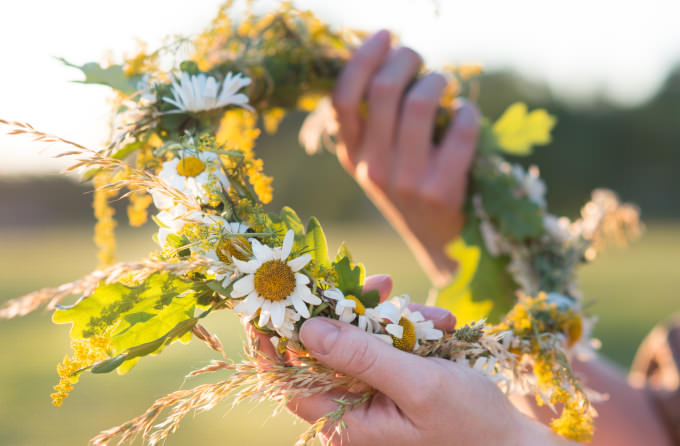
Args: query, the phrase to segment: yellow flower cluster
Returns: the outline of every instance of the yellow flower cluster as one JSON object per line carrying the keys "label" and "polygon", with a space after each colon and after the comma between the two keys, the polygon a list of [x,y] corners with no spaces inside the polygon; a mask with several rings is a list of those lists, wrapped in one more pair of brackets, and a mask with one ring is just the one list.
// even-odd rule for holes
{"label": "yellow flower cluster", "polygon": [[98,258],[101,266],[106,266],[112,264],[115,259],[115,248],[116,244],[114,231],[116,224],[114,217],[116,211],[109,205],[109,199],[115,197],[116,193],[101,189],[102,187],[112,183],[113,179],[110,173],[103,172],[96,175],[93,180],[95,190],[93,202],[94,214],[97,221],[95,225],[94,238],[94,242],[98,249]]}
{"label": "yellow flower cluster", "polygon": [[52,388],[56,391],[50,395],[55,406],[60,406],[73,388],[74,384],[78,382],[79,376],[76,372],[81,369],[92,365],[97,362],[105,359],[110,356],[110,351],[111,337],[104,335],[99,335],[85,339],[71,339],[71,346],[74,352],[71,357],[65,356],[62,362],[57,367],[57,371],[60,379],[58,384]]}
{"label": "yellow flower cluster", "polygon": [[[538,297],[521,296],[517,304],[508,314],[502,324],[502,329],[512,330],[515,335],[527,341],[524,351],[518,352],[528,354],[533,360],[533,372],[536,378],[536,385],[539,391],[535,397],[539,405],[549,404],[553,406],[562,405],[561,415],[550,423],[555,432],[567,438],[581,442],[588,442],[593,436],[593,411],[575,377],[571,374],[564,349],[566,345],[560,339],[566,339],[566,344],[572,346],[582,335],[582,315],[572,307],[567,307],[562,303],[551,300],[546,293],[539,293]],[[562,334],[564,338],[555,335]]]}
{"label": "yellow flower cluster", "polygon": [[[223,144],[227,150],[240,151],[243,155],[242,164],[250,183],[261,202],[265,204],[271,202],[273,195],[272,178],[263,173],[263,161],[255,157],[254,150],[255,142],[260,133],[256,126],[256,116],[245,110],[231,110],[226,112],[220,123],[219,131],[217,132],[216,139],[219,144]],[[236,167],[235,162],[230,158],[224,157],[225,167],[232,169]]]}
{"label": "yellow flower cluster", "polygon": [[572,307],[566,308],[558,302],[551,301],[545,292],[540,292],[537,297],[522,296],[518,302],[508,314],[504,321],[504,329],[510,329],[519,336],[530,336],[534,333],[560,333],[564,335],[570,347],[581,338],[583,329],[582,315]]}
{"label": "yellow flower cluster", "polygon": [[139,191],[131,194],[129,197],[130,202],[127,208],[127,212],[130,225],[134,227],[138,227],[144,225],[148,219],[147,207],[148,208],[152,201],[152,197],[148,194]]}

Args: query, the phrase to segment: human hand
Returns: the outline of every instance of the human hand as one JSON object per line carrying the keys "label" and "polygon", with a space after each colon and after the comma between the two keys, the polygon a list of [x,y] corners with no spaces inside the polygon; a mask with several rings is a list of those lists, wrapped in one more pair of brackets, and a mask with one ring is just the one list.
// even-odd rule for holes
{"label": "human hand", "polygon": [[[322,433],[324,444],[349,446],[410,445],[424,444],[433,445],[465,444],[474,445],[548,445],[571,444],[554,436],[543,426],[519,413],[492,382],[476,371],[452,362],[437,358],[423,358],[397,349],[356,327],[339,321],[323,318],[312,318],[304,323],[301,330],[301,340],[312,356],[328,367],[360,380],[378,390],[369,401],[345,413],[343,420],[347,426],[337,434],[334,426],[328,426]],[[334,400],[341,398],[352,400],[359,397],[339,388],[329,392],[294,400],[287,405],[290,411],[312,424],[338,407]],[[449,331],[455,329],[455,317],[445,309],[412,304],[412,310],[419,311],[440,330]],[[390,294],[391,280],[386,276],[375,276],[366,280],[366,289],[378,289],[382,301]],[[260,335],[259,343],[265,357],[273,358],[278,357],[266,335]]]}
{"label": "human hand", "polygon": [[[355,179],[378,208],[406,241],[436,286],[447,284],[457,266],[444,252],[444,245],[457,237],[464,223],[462,208],[464,204],[468,170],[477,144],[479,125],[479,114],[474,106],[462,100],[458,102],[455,118],[437,147],[432,142],[436,110],[447,80],[441,75],[434,73],[427,74],[411,85],[422,65],[422,57],[409,48],[391,49],[389,32],[380,31],[367,40],[357,51],[341,73],[333,93],[333,102],[339,125],[339,141],[337,152],[340,162]],[[369,103],[366,119],[361,117],[360,106],[365,97]]]}

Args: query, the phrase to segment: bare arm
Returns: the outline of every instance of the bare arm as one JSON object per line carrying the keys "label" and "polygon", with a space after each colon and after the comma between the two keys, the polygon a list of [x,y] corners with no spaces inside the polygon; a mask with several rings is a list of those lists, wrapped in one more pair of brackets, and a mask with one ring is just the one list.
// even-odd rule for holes
{"label": "bare arm", "polygon": [[[624,373],[615,365],[603,358],[598,358],[588,362],[577,361],[575,365],[576,370],[583,378],[585,385],[601,393],[609,394],[608,400],[594,405],[599,414],[595,421],[595,433],[591,446],[607,446],[611,445],[630,446],[648,445],[671,446],[671,441],[648,393],[643,389],[635,388],[629,384]],[[538,407],[532,399],[526,398],[514,398],[513,400],[521,411],[547,424],[554,415],[547,407]]]}

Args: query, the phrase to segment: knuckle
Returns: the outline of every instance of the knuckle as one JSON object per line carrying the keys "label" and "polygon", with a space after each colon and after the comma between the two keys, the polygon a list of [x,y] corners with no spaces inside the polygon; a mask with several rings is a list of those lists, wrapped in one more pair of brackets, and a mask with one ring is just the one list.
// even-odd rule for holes
{"label": "knuckle", "polygon": [[424,203],[431,207],[441,208],[446,207],[447,201],[447,195],[441,187],[434,187],[430,186],[423,189],[421,194],[421,198]]}
{"label": "knuckle", "polygon": [[414,91],[407,96],[404,102],[404,106],[406,113],[415,115],[416,117],[430,112],[436,108],[438,101],[438,97],[430,96]]}
{"label": "knuckle", "polygon": [[370,97],[378,100],[395,95],[399,90],[399,86],[395,79],[393,79],[385,75],[379,75],[375,76],[370,83],[369,92]]}
{"label": "knuckle", "polygon": [[416,182],[411,179],[405,175],[399,175],[394,181],[392,189],[394,194],[400,197],[405,198],[411,198],[415,197],[418,193],[419,188]]}

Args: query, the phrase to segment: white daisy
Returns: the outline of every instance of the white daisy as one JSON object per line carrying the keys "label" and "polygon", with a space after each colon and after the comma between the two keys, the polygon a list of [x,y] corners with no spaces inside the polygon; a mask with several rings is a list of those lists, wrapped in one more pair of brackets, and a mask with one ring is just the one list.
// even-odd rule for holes
{"label": "white daisy", "polygon": [[[245,234],[249,229],[248,225],[237,222],[225,222],[216,242],[216,244],[202,254],[219,263],[219,266],[212,267],[208,269],[208,274],[214,274],[216,280],[222,280],[222,286],[226,288],[232,281],[236,272],[233,266],[232,258],[235,257],[241,260],[249,260],[250,245],[246,237],[242,235],[236,236],[230,234]],[[225,268],[225,264],[231,266],[230,268]]]}
{"label": "white daisy", "polygon": [[335,310],[335,314],[339,316],[339,320],[344,322],[351,323],[356,317],[355,309],[357,308],[357,304],[361,305],[361,303],[354,299],[346,298],[340,290],[336,288],[332,288],[323,291],[323,295],[328,298],[336,301]]}
{"label": "white daisy", "polygon": [[281,247],[272,248],[262,244],[254,238],[251,239],[251,246],[254,258],[246,262],[234,257],[232,259],[238,271],[246,275],[234,283],[231,298],[246,298],[238,304],[234,310],[247,318],[253,319],[259,309],[260,313],[258,325],[265,326],[270,320],[277,331],[284,326],[286,308],[292,305],[299,315],[305,318],[309,318],[310,314],[306,304],[318,305],[322,302],[306,285],[311,281],[307,276],[298,272],[311,260],[311,255],[305,254],[292,260],[287,260],[293,246],[294,236],[293,230],[289,230],[286,234]]}
{"label": "white daisy", "polygon": [[391,322],[385,325],[385,331],[390,335],[393,345],[402,350],[410,352],[419,346],[419,341],[440,339],[443,335],[442,331],[434,328],[433,322],[426,319],[419,311],[412,311],[408,308],[409,300],[409,296],[403,295],[404,296],[394,298],[390,301],[383,302],[377,308],[381,317]]}
{"label": "white daisy", "polygon": [[357,326],[363,330],[372,333],[378,331],[381,326],[380,322],[381,320],[379,313],[376,308],[366,308],[358,298],[352,295],[345,296],[342,291],[336,288],[332,288],[324,291],[324,296],[331,299],[336,300],[335,314],[339,316],[339,320],[350,323],[358,316]]}
{"label": "white daisy", "polygon": [[284,321],[280,328],[275,328],[270,320],[266,327],[272,330],[277,332],[280,336],[289,340],[299,340],[295,325],[301,318],[300,314],[292,308],[286,308],[284,316]]}
{"label": "white daisy", "polygon": [[204,74],[190,75],[183,71],[178,83],[176,79],[172,83],[171,91],[174,98],[163,97],[163,100],[177,107],[178,112],[196,112],[207,111],[224,107],[230,105],[235,105],[250,109],[247,95],[236,92],[251,83],[251,78],[243,77],[240,72],[234,75],[229,71],[221,84],[213,77]]}
{"label": "white daisy", "polygon": [[[210,152],[201,152],[187,155],[164,162],[158,176],[162,179],[171,187],[204,204],[216,199],[218,195],[229,189],[229,182],[222,170],[218,154]],[[152,190],[151,193],[156,207],[162,210],[173,206],[173,200],[161,190]]]}
{"label": "white daisy", "polygon": [[159,212],[156,216],[156,220],[159,225],[157,240],[158,244],[163,248],[166,248],[167,238],[170,234],[179,234],[187,223],[191,221],[200,221],[204,215],[196,211],[189,213],[186,207],[182,205],[178,205]]}

